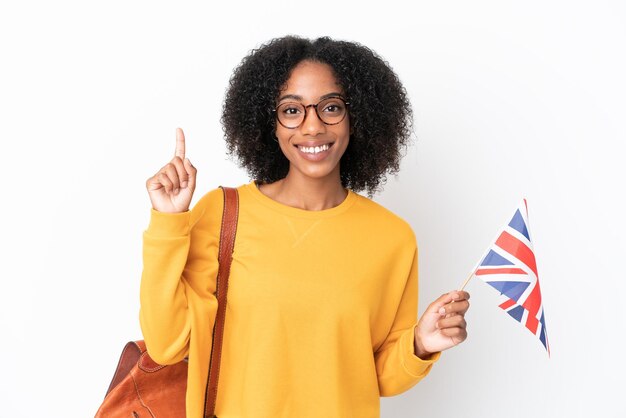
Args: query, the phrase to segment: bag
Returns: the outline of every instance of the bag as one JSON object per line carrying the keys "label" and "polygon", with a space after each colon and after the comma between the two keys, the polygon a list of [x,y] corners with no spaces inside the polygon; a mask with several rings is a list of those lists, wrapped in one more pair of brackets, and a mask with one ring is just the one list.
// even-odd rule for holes
{"label": "bag", "polygon": [[185,397],[187,381],[187,365],[185,361],[167,366],[160,365],[154,362],[147,353],[144,341],[128,342],[123,350],[115,373],[104,401],[96,414],[96,418],[128,418],[161,417],[185,418]]}
{"label": "bag", "polygon": [[[185,399],[188,367],[187,359],[173,365],[159,365],[150,358],[143,340],[127,342],[123,350],[114,375],[103,402],[94,418],[185,418]],[[224,208],[220,233],[219,256],[219,264],[215,294],[218,301],[218,306],[214,328],[207,389],[205,396],[204,418],[218,418],[214,414],[218,382],[225,314],[228,281],[236,231],[238,212],[238,198],[237,189],[220,186],[224,193]]]}

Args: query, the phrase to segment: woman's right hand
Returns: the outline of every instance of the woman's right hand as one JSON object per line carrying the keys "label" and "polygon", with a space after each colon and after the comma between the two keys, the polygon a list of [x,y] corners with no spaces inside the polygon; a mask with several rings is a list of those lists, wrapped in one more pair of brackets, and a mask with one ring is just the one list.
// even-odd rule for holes
{"label": "woman's right hand", "polygon": [[185,156],[185,139],[184,134],[181,128],[177,128],[176,133],[176,146],[175,155],[173,159],[163,167],[153,176],[147,180],[146,185],[153,208],[159,212],[172,213],[178,213],[188,211],[196,184],[196,174],[197,170]]}

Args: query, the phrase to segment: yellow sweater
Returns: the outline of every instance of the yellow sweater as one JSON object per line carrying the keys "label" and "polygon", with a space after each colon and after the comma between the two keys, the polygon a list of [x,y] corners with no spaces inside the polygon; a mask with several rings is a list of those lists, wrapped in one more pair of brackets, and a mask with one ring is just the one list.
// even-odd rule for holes
{"label": "yellow sweater", "polygon": [[[216,411],[218,418],[374,418],[380,416],[379,396],[392,396],[406,391],[426,376],[441,353],[436,353],[427,361],[414,355],[414,328],[417,322],[417,250],[415,236],[409,224],[374,201],[350,190],[346,199],[336,207],[320,211],[309,211],[284,205],[263,194],[253,181],[238,187],[240,203],[239,218],[229,285]],[[160,364],[172,364],[189,356],[187,418],[202,417],[217,302],[213,295],[218,267],[218,243],[223,204],[222,190],[217,188],[204,195],[190,211],[174,214],[162,213],[152,209],[149,225],[143,236],[143,269],[140,292],[140,323],[149,354]]]}

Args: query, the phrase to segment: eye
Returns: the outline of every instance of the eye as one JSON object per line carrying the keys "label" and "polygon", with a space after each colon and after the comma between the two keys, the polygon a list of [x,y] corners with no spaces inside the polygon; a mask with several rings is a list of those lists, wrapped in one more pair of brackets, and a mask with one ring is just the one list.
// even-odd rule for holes
{"label": "eye", "polygon": [[302,108],[299,104],[293,103],[284,103],[279,106],[278,111],[283,115],[287,117],[291,117],[296,116],[302,113]]}
{"label": "eye", "polygon": [[283,113],[288,114],[295,114],[299,113],[299,109],[296,107],[290,107],[288,106],[283,109]]}
{"label": "eye", "polygon": [[343,104],[339,101],[333,101],[333,102],[325,104],[323,110],[325,112],[334,113],[341,112],[344,108]]}

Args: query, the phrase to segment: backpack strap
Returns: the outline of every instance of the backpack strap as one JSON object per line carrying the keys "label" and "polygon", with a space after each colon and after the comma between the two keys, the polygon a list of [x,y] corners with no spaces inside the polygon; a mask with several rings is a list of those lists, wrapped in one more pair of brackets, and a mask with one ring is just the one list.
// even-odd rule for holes
{"label": "backpack strap", "polygon": [[218,259],[219,263],[215,295],[217,296],[218,306],[215,324],[213,330],[213,334],[210,364],[205,397],[204,418],[218,418],[214,415],[220,366],[221,354],[227,298],[228,282],[237,227],[239,203],[237,189],[221,186],[224,194],[224,201],[222,221],[220,234],[219,255]]}

